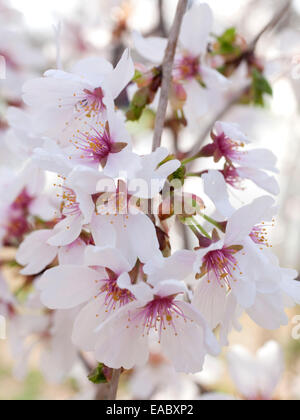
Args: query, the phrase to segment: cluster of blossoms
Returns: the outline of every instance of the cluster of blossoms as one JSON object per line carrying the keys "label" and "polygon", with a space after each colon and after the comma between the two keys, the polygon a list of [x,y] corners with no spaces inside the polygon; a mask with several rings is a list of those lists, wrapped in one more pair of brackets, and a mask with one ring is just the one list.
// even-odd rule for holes
{"label": "cluster of blossoms", "polygon": [[[126,88],[132,99],[128,115],[136,119],[141,112],[136,101],[143,95],[142,107],[150,104],[159,92],[162,78],[161,67],[167,41],[159,38],[145,38],[134,32],[133,37],[137,51],[157,67],[149,69],[133,62],[130,51],[126,49],[115,68],[102,57],[88,58],[78,62],[68,71],[50,69],[42,77],[27,81],[23,87],[24,110],[10,108],[7,117],[11,128],[8,137],[11,148],[24,161],[22,170],[16,175],[7,172],[1,177],[0,240],[2,245],[18,247],[16,260],[25,279],[27,318],[18,311],[19,303],[2,284],[5,292],[0,294],[0,302],[12,324],[13,348],[21,366],[34,346],[24,342],[30,333],[39,337],[36,343],[47,343],[42,361],[47,360],[47,374],[60,378],[67,373],[82,352],[92,352],[98,362],[112,369],[128,369],[146,364],[154,341],[159,343],[162,353],[179,372],[196,373],[201,371],[207,353],[216,357],[228,342],[228,336],[232,329],[240,329],[239,318],[245,313],[261,327],[273,330],[289,322],[284,309],[300,302],[300,283],[296,281],[297,272],[281,267],[267,240],[267,231],[276,213],[274,196],[280,192],[277,182],[271,172],[276,172],[276,158],[270,150],[252,148],[247,137],[236,124],[217,121],[211,132],[212,141],[190,159],[181,160],[162,146],[150,154],[140,155],[135,152],[123,110],[116,107],[116,100]],[[200,118],[209,110],[212,98],[230,85],[228,78],[211,65],[206,56],[212,24],[212,12],[207,4],[193,6],[184,16],[174,63],[170,107],[192,127],[198,127]],[[204,170],[198,174],[200,184],[204,186],[205,196],[185,192],[183,187],[188,175],[184,168],[191,160],[211,158],[224,164],[222,168]],[[237,209],[231,204],[229,193],[234,188],[239,189],[246,178],[269,193]],[[172,234],[169,220],[175,221],[194,234],[198,244],[194,249],[172,251],[169,240]],[[215,203],[216,217],[206,214],[206,200]],[[133,81],[138,84],[138,91],[132,96]]]}

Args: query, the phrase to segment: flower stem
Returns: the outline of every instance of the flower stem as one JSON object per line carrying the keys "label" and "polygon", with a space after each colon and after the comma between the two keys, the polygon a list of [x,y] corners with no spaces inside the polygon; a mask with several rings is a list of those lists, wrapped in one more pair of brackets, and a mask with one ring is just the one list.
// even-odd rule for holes
{"label": "flower stem", "polygon": [[224,223],[220,222],[219,222],[208,216],[204,214],[200,213],[199,213],[202,218],[217,228],[223,232],[225,232],[226,225]]}
{"label": "flower stem", "polygon": [[113,369],[111,380],[107,384],[103,384],[99,385],[98,391],[96,395],[95,400],[116,400],[117,392],[121,373],[121,369]]}

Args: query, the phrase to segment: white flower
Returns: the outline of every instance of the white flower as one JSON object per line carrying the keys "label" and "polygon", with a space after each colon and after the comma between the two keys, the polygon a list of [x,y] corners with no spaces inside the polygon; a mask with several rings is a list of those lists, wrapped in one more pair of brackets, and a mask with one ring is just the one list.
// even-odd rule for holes
{"label": "white flower", "polygon": [[214,157],[216,163],[223,157],[226,161],[222,174],[229,185],[239,188],[240,184],[243,179],[249,179],[261,188],[274,195],[279,194],[279,188],[277,180],[272,176],[267,173],[270,172],[277,173],[276,164],[277,159],[271,151],[266,149],[257,149],[245,148],[245,144],[249,142],[247,138],[241,131],[239,127],[235,124],[226,123],[218,121],[215,125],[214,129],[212,133],[213,143],[206,146],[202,149],[205,155]]}
{"label": "white flower", "polygon": [[266,213],[270,211],[274,200],[267,196],[255,200],[252,204],[244,206],[235,212],[228,220],[224,239],[214,243],[207,248],[203,248],[196,251],[197,259],[194,265],[194,269],[201,279],[195,291],[194,304],[202,310],[209,321],[211,326],[215,327],[223,318],[227,296],[229,292],[234,294],[237,301],[242,308],[250,308],[255,302],[257,291],[275,291],[279,288],[280,272],[267,258],[263,253],[263,250],[256,251],[257,246],[250,237],[253,233],[253,229],[263,220]]}
{"label": "white flower", "polygon": [[152,285],[152,289],[143,282],[133,286],[123,278],[121,284],[133,293],[136,299],[121,309],[97,328],[99,334],[95,352],[96,357],[107,365],[116,368],[122,367],[129,369],[136,365],[144,365],[149,357],[149,338],[156,334],[164,355],[173,363],[175,370],[188,373],[193,373],[201,371],[206,353],[218,354],[219,348],[215,338],[201,314],[190,304],[178,297],[187,292],[185,285],[176,279],[186,277],[191,268],[189,263],[191,255],[179,252],[169,259],[149,263],[145,270],[150,273],[147,281]]}
{"label": "white flower", "polygon": [[[187,98],[184,107],[184,112],[190,123],[195,124],[199,118],[203,116],[208,110],[209,103],[213,100],[214,94],[218,89],[222,89],[227,86],[228,80],[218,72],[205,64],[204,58],[207,48],[210,33],[212,30],[213,18],[211,9],[206,3],[201,4],[194,4],[186,13],[183,19],[182,26],[179,38],[179,45],[175,60],[173,75],[174,82],[182,84],[187,94]],[[151,62],[158,64],[162,64],[165,49],[167,44],[167,40],[159,38],[151,37],[146,39],[136,32],[133,35],[135,47],[139,54]]]}
{"label": "white flower", "polygon": [[96,128],[98,124],[105,124],[108,114],[115,111],[113,101],[127,85],[134,75],[134,67],[128,50],[126,50],[116,68],[104,59],[100,58],[88,58],[77,63],[70,73],[59,70],[50,70],[45,73],[45,77],[28,81],[23,88],[23,100],[30,106],[36,117],[36,127],[43,134],[55,139],[58,138],[62,145],[67,145],[69,141],[77,130],[85,132],[89,124]]}
{"label": "white flower", "polygon": [[96,327],[120,307],[122,307],[134,300],[132,293],[118,286],[119,278],[128,277],[128,272],[133,268],[118,250],[110,247],[101,248],[93,246],[89,246],[86,250],[84,264],[86,265],[75,265],[74,260],[66,261],[66,265],[61,265],[51,269],[46,272],[38,283],[38,287],[41,291],[41,300],[44,305],[52,309],[68,309],[77,307],[83,303],[87,303],[82,309],[75,320],[73,331],[73,342],[82,349],[88,351],[93,351],[99,335],[95,333]]}
{"label": "white flower", "polygon": [[230,349],[227,356],[230,374],[240,394],[245,398],[249,400],[271,400],[283,373],[284,367],[284,362],[282,350],[279,344],[274,341],[270,341],[257,351],[256,355],[254,356],[246,349],[239,346],[235,346]]}
{"label": "white flower", "polygon": [[[297,272],[293,270],[288,270],[280,267],[278,260],[271,251],[267,239],[267,225],[264,221],[272,218],[276,209],[271,205],[275,202],[269,197],[262,197],[251,204],[235,211],[229,200],[225,182],[221,174],[216,171],[209,171],[208,174],[203,175],[206,194],[212,199],[219,213],[228,220],[226,232],[234,226],[238,229],[238,222],[241,226],[238,235],[244,235],[244,228],[249,232],[240,243],[244,248],[234,255],[238,260],[241,256],[245,264],[242,271],[248,280],[252,293],[248,290],[245,296],[248,302],[243,301],[235,289],[236,282],[230,282],[231,294],[220,288],[217,281],[208,282],[204,277],[195,292],[195,301],[214,327],[221,323],[221,344],[228,345],[228,334],[232,328],[241,329],[238,320],[244,310],[260,326],[270,330],[274,330],[287,323],[288,319],[285,313],[285,308],[299,302],[299,295],[300,287],[298,282],[294,280],[297,276]],[[217,310],[211,310],[212,306]],[[238,272],[237,268],[234,272]]]}

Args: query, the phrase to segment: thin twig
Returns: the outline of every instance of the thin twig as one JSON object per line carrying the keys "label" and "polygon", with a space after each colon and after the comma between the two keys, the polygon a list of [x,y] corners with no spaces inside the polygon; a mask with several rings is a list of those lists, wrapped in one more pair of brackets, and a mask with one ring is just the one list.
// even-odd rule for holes
{"label": "thin twig", "polygon": [[260,39],[264,34],[265,33],[270,31],[273,30],[282,19],[286,15],[290,8],[292,1],[293,0],[287,0],[283,7],[275,14],[271,21],[268,22],[256,36],[253,40],[250,45],[250,49],[254,50],[255,49],[257,44]]}
{"label": "thin twig", "polygon": [[112,376],[109,382],[106,384],[99,385],[98,392],[97,392],[95,400],[116,400],[117,392],[121,373],[121,369],[113,369]]}
{"label": "thin twig", "polygon": [[164,0],[158,0],[159,19],[159,23],[158,30],[164,38],[165,37],[167,36],[167,31],[164,16]]}
{"label": "thin twig", "polygon": [[188,0],[179,0],[178,4],[175,18],[170,33],[168,44],[167,46],[163,63],[163,75],[160,99],[158,108],[156,118],[153,142],[153,151],[160,147],[167,109],[169,95],[172,78],[172,73],[175,54],[179,35],[181,27],[182,20],[186,10]]}

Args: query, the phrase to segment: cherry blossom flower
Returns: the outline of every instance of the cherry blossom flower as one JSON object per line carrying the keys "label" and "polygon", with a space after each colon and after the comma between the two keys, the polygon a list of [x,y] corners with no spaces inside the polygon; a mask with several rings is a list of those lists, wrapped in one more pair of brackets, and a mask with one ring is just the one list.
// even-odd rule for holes
{"label": "cherry blossom flower", "polygon": [[41,145],[34,150],[33,159],[37,166],[45,170],[58,173],[63,176],[67,176],[78,166],[85,166],[98,170],[103,169],[103,173],[109,176],[116,177],[123,171],[126,166],[128,173],[133,173],[139,164],[138,160],[139,156],[132,152],[131,141],[130,136],[120,115],[116,113],[111,113],[105,123],[100,123],[96,125],[91,124],[82,131],[79,129],[71,137],[68,144],[64,147],[59,146],[53,141],[48,139]]}
{"label": "cherry blossom flower", "polygon": [[282,376],[284,368],[284,363],[282,350],[279,344],[274,341],[269,341],[261,348],[257,352],[254,357],[246,348],[239,346],[235,346],[230,349],[227,356],[230,374],[234,382],[239,393],[247,400],[271,400],[274,395],[275,390]]}
{"label": "cherry blossom flower", "polygon": [[[186,264],[193,256],[189,253],[179,253],[163,261],[157,261],[145,268],[146,272],[149,272],[148,282],[154,289],[142,283],[132,286],[128,278],[119,279],[119,284],[131,291],[136,299],[122,308],[97,328],[99,335],[96,345],[95,354],[98,360],[102,360],[107,365],[115,368],[122,367],[129,369],[136,365],[144,365],[149,357],[149,338],[156,335],[164,354],[173,364],[176,370],[188,373],[201,371],[205,355],[208,352],[216,355],[219,350],[216,340],[203,317],[193,306],[179,297],[188,291],[182,281],[176,279],[184,278],[190,270],[190,264]],[[175,266],[180,268],[175,277]]]}
{"label": "cherry blossom flower", "polygon": [[95,333],[96,327],[114,312],[136,299],[129,290],[123,288],[118,286],[119,279],[129,277],[128,274],[132,267],[119,250],[109,247],[102,248],[93,246],[89,246],[86,250],[85,255],[84,264],[75,266],[75,262],[69,259],[67,263],[51,269],[46,272],[38,283],[38,287],[41,291],[41,300],[48,307],[52,309],[69,309],[87,303],[82,309],[75,320],[73,331],[73,342],[82,349],[88,351],[93,351],[99,335]]}
{"label": "cherry blossom flower", "polygon": [[[256,200],[251,204],[235,211],[229,201],[225,181],[221,174],[211,170],[209,173],[204,175],[205,190],[215,204],[220,214],[228,218],[226,235],[229,228],[233,227],[239,218],[244,227],[248,224],[248,235],[239,242],[243,248],[233,255],[226,256],[223,252],[218,249],[217,253],[216,268],[211,264],[215,262],[211,257],[204,261],[203,267],[204,271],[208,269],[210,263],[212,268],[212,275],[207,274],[201,281],[195,292],[194,304],[198,306],[214,327],[221,322],[221,343],[228,345],[227,335],[233,327],[240,329],[238,321],[244,310],[256,323],[264,328],[273,330],[287,324],[288,320],[285,312],[285,308],[299,302],[299,283],[294,280],[297,276],[297,271],[280,268],[278,260],[272,252],[267,240],[266,225],[264,221],[255,223],[255,217],[259,217],[269,221],[273,216],[275,209],[272,205],[273,201],[270,197],[263,197]],[[234,280],[238,275],[240,264],[240,256],[246,264],[243,269],[240,281],[246,278],[250,281],[246,302],[236,293]],[[224,283],[224,278],[230,280],[226,288]],[[238,235],[244,235],[243,229],[241,227]],[[219,245],[214,243],[211,248],[214,254],[214,248]],[[217,310],[211,311],[212,306]],[[230,291],[228,295],[228,286]],[[250,226],[251,222],[254,227]]]}
{"label": "cherry blossom flower", "polygon": [[[182,284],[172,281],[165,281],[155,287],[152,293],[142,296],[142,302],[133,302],[121,309],[98,328],[99,337],[96,344],[95,354],[98,360],[102,360],[107,365],[116,368],[122,366],[129,369],[136,365],[144,364],[148,358],[148,336],[153,329],[158,332],[159,341],[166,356],[172,361],[176,370],[188,373],[196,372],[201,370],[206,352],[218,354],[218,346],[203,317],[193,306],[180,300],[175,297],[184,291]],[[112,344],[115,343],[115,352],[111,353]]]}
{"label": "cherry blossom flower", "polygon": [[[179,40],[178,50],[175,59],[175,63],[173,73],[173,78],[175,85],[182,85],[186,93],[186,101],[183,108],[185,115],[191,124],[195,124],[208,110],[209,103],[214,99],[215,92],[219,89],[224,89],[228,83],[227,79],[218,72],[207,65],[204,58],[207,48],[209,35],[212,30],[213,19],[212,12],[209,6],[205,4],[194,4],[186,13],[183,19]],[[135,47],[139,54],[151,62],[157,64],[162,64],[164,53],[167,44],[167,40],[155,37],[143,38],[140,34],[135,32],[133,35]]]}
{"label": "cherry blossom flower", "polygon": [[[37,117],[37,129],[43,134],[55,139],[59,139],[60,144],[67,145],[73,134],[79,131],[93,130],[105,123],[109,114],[115,110],[113,101],[127,85],[134,75],[134,67],[128,50],[126,50],[115,69],[109,62],[101,58],[88,58],[77,63],[70,73],[59,70],[48,70],[43,78],[35,79],[26,83],[23,88],[23,98]],[[94,129],[88,128],[90,124]]]}
{"label": "cherry blossom flower", "polygon": [[226,123],[217,121],[211,135],[214,142],[203,148],[200,154],[204,156],[213,156],[216,163],[222,158],[225,158],[226,162],[222,173],[227,183],[232,186],[239,188],[243,179],[249,179],[261,188],[274,195],[279,194],[279,187],[276,179],[267,172],[277,173],[276,164],[276,157],[269,149],[246,149],[245,146],[249,141],[247,137],[242,133],[239,127],[235,124]]}

